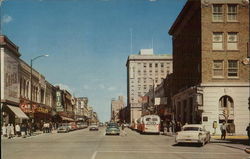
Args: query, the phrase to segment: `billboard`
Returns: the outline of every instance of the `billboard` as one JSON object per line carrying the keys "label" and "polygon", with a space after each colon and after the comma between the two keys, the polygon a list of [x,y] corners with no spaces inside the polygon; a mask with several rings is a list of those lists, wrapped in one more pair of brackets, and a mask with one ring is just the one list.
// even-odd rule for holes
{"label": "billboard", "polygon": [[3,78],[4,87],[3,92],[3,96],[0,97],[4,100],[14,101],[13,102],[19,103],[19,89],[20,89],[19,85],[18,70],[19,64],[18,59],[15,58],[9,55],[8,52],[3,53],[3,55],[1,51],[1,63],[3,67],[4,74],[3,75],[2,73],[1,82]]}

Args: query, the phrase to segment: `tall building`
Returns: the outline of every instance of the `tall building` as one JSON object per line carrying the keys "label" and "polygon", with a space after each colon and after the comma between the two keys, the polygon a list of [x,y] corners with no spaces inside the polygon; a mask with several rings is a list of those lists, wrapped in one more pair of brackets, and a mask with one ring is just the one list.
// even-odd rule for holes
{"label": "tall building", "polygon": [[127,104],[129,108],[130,114],[130,122],[136,121],[140,116],[141,118],[142,108],[142,98],[149,90],[153,88],[153,84],[155,87],[158,85],[166,78],[166,75],[172,73],[172,55],[163,54],[159,55],[155,55],[153,52],[153,49],[141,49],[138,55],[130,55],[127,60],[126,66],[127,68]]}
{"label": "tall building", "polygon": [[112,98],[111,105],[111,120],[115,122],[119,122],[120,120],[120,114],[119,114],[121,109],[124,108],[125,105],[123,96],[119,96],[117,100],[113,99]]}
{"label": "tall building", "polygon": [[245,129],[250,120],[248,107],[249,91],[249,58],[247,58],[247,46],[249,42],[249,1],[245,0],[188,0],[181,12],[170,29],[168,34],[172,35],[173,43],[173,79],[174,83],[173,98],[176,119],[184,123],[202,123],[210,131],[216,133],[220,133],[219,126],[214,129],[212,125],[220,124],[225,121],[229,123],[232,133],[241,134],[246,134]]}

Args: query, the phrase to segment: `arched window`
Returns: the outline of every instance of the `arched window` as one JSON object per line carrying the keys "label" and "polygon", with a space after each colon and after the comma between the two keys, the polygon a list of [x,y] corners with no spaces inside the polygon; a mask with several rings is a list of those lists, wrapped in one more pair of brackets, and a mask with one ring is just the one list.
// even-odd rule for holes
{"label": "arched window", "polygon": [[219,101],[220,103],[220,107],[225,108],[225,107],[232,108],[234,107],[233,99],[229,96],[225,95],[226,96],[222,96]]}

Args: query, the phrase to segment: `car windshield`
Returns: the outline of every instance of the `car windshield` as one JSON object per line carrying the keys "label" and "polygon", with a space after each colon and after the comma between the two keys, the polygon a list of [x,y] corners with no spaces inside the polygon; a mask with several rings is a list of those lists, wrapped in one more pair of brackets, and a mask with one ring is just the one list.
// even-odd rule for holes
{"label": "car windshield", "polygon": [[184,126],[183,131],[199,131],[199,127],[185,127]]}

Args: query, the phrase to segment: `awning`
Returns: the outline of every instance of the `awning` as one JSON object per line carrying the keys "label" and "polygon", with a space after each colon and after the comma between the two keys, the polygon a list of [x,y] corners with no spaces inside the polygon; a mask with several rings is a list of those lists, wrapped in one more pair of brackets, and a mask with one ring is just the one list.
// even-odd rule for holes
{"label": "awning", "polygon": [[25,119],[29,119],[29,117],[18,107],[7,105],[11,110],[18,118]]}
{"label": "awning", "polygon": [[71,121],[75,121],[71,118],[66,117],[62,116],[59,116],[63,119],[61,120]]}

